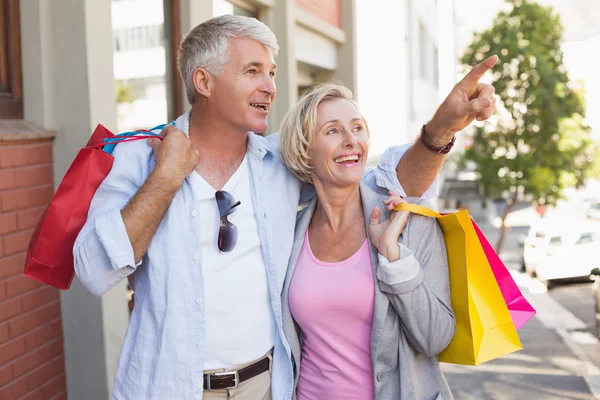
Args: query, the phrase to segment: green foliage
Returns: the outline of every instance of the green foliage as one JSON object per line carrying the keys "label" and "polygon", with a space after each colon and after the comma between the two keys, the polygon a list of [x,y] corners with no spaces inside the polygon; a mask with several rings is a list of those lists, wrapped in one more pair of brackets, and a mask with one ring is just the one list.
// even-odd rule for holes
{"label": "green foliage", "polygon": [[528,198],[540,204],[554,204],[561,196],[563,188],[579,184],[583,181],[591,161],[589,130],[583,120],[585,108],[581,89],[577,92],[572,88],[563,61],[563,54],[560,48],[563,30],[559,16],[549,7],[544,7],[529,0],[507,0],[513,7],[510,12],[499,12],[491,29],[476,34],[461,60],[464,65],[473,65],[494,54],[499,55],[501,62],[494,68],[493,79],[499,100],[496,115],[483,127],[476,127],[471,148],[464,153],[465,160],[474,161],[482,183],[488,196],[497,197],[509,195],[516,200],[516,193],[522,193]]}
{"label": "green foliage", "polygon": [[121,81],[116,81],[115,83],[115,87],[117,103],[130,103],[133,101],[131,87]]}

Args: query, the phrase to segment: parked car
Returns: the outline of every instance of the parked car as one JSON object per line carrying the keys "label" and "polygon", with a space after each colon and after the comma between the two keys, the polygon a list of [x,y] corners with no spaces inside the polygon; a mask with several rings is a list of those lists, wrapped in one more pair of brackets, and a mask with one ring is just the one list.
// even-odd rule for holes
{"label": "parked car", "polygon": [[597,267],[593,268],[590,273],[591,278],[594,282],[593,286],[594,306],[595,325],[596,329],[596,334],[600,339],[600,261]]}
{"label": "parked car", "polygon": [[531,226],[527,235],[519,239],[520,244],[523,246],[522,272],[526,272],[535,278],[535,265],[539,263],[543,255],[543,248],[546,244],[547,236],[547,231],[550,230],[553,225],[549,220],[541,219]]}
{"label": "parked car", "polygon": [[538,252],[536,255],[538,258],[533,266],[533,274],[550,288],[556,280],[571,278],[584,278],[589,279],[590,272],[598,263],[600,256],[600,231],[596,231],[582,227],[578,231],[569,233],[561,232],[547,232],[541,245],[537,247]]}
{"label": "parked car", "polygon": [[590,205],[586,211],[586,216],[591,219],[600,219],[600,203],[594,203]]}

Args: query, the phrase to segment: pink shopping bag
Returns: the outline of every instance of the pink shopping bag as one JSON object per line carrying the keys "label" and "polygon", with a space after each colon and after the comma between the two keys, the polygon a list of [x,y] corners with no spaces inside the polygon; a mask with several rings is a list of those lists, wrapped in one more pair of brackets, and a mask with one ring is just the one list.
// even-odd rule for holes
{"label": "pink shopping bag", "polygon": [[530,319],[535,315],[536,311],[526,299],[516,284],[508,270],[487,240],[476,224],[472,221],[473,225],[495,277],[508,309],[516,329],[520,328]]}

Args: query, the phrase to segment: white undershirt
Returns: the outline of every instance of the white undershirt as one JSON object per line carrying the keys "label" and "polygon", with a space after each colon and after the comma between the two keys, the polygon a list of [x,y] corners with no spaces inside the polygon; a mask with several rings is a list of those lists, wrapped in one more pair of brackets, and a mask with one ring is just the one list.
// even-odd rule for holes
{"label": "white undershirt", "polygon": [[238,169],[221,189],[228,192],[241,203],[227,219],[238,228],[238,242],[231,252],[221,252],[217,246],[219,226],[219,212],[215,196],[215,189],[196,172],[192,172],[192,185],[199,197],[198,214],[200,218],[201,262],[205,285],[206,357],[204,369],[229,369],[258,359],[265,354],[274,346],[275,322],[270,303],[265,264],[263,259],[251,195],[250,173],[246,156]]}

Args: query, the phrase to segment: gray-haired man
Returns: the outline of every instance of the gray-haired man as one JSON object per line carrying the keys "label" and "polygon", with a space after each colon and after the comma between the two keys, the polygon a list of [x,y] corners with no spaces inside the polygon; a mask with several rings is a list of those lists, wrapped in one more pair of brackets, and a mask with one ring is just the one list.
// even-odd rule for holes
{"label": "gray-haired man", "polygon": [[[266,132],[268,111],[276,95],[275,85],[277,44],[273,33],[261,22],[246,17],[221,16],[195,27],[180,45],[179,63],[191,109],[163,132],[164,141],[136,142],[117,147],[113,169],[96,193],[86,223],[74,246],[76,273],[88,291],[100,296],[127,276],[136,294],[136,302],[120,357],[113,395],[114,399],[200,399],[204,398],[267,399],[291,399],[293,391],[293,369],[289,347],[283,335],[280,293],[292,244],[296,214],[303,185],[280,163],[276,135],[264,138],[248,132]],[[477,67],[456,87],[427,126],[425,140],[387,151],[382,160],[388,168],[382,171],[382,183],[402,194],[421,196],[432,183],[445,157],[432,149],[448,145],[455,134],[475,118],[486,119],[493,110],[493,87],[478,84],[479,77],[496,62],[494,58]]]}

